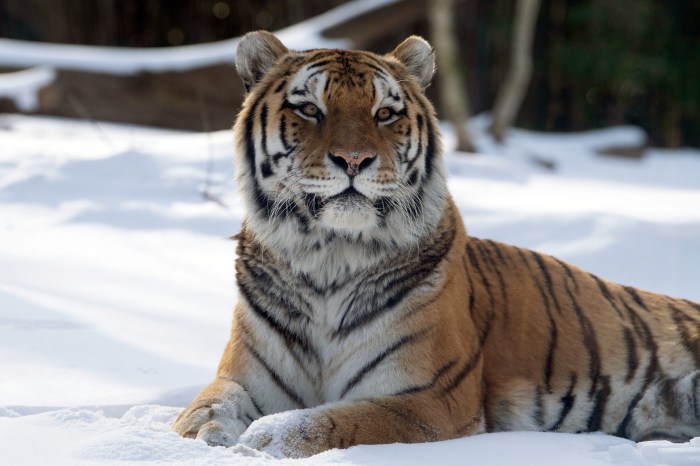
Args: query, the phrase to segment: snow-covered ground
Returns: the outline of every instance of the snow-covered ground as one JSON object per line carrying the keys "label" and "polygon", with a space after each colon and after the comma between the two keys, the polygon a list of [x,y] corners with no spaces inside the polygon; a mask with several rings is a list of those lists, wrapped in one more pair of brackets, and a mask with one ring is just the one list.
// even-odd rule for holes
{"label": "snow-covered ground", "polygon": [[[235,242],[228,238],[239,230],[243,212],[233,181],[231,132],[199,134],[48,118],[0,115],[0,465],[137,464],[280,464],[275,460],[247,451],[208,447],[200,441],[182,439],[167,430],[180,409],[211,379],[226,340],[236,294],[233,275]],[[472,122],[480,148],[494,155],[447,154],[451,188],[470,233],[551,253],[607,278],[663,293],[700,300],[700,150],[650,150],[642,162],[599,157],[594,148],[636,143],[644,136],[634,127],[567,135],[549,135],[515,130],[507,146],[499,147],[483,135],[484,117]],[[634,443],[609,436],[505,432],[431,444],[370,446],[327,452],[307,460],[280,462],[304,465],[328,464],[631,465],[700,465],[700,438],[683,445],[655,442]],[[203,195],[208,163],[213,167],[208,190],[220,203],[205,200]],[[553,162],[553,171],[532,160]],[[453,142],[446,128],[446,146]]]}

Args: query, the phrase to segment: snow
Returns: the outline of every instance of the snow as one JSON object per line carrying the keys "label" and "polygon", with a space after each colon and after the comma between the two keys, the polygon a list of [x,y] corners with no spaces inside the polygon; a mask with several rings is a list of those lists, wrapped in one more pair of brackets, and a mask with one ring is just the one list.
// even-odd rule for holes
{"label": "snow", "polygon": [[37,66],[37,67],[25,70],[0,74],[0,98],[9,98],[14,101],[18,109],[26,112],[35,110],[38,105],[38,91],[53,82],[55,75],[54,70],[49,67],[43,66]]}
{"label": "snow", "polygon": [[428,464],[455,465],[464,464],[538,466],[587,465],[624,465],[628,466],[657,465],[696,466],[700,460],[700,438],[683,445],[674,445],[664,441],[644,442],[639,444],[600,434],[501,433],[427,444],[362,446],[346,450],[331,450],[305,460],[276,460],[265,454],[239,446],[229,449],[208,447],[204,442],[182,438],[168,429],[178,410],[160,406],[136,406],[119,418],[111,418],[98,411],[80,410],[62,410],[11,419],[0,417],[0,431],[4,435],[0,447],[0,456],[7,464],[20,465],[60,464],[75,465],[135,464],[144,465],[227,465],[231,464],[264,465],[297,465],[310,466],[334,464],[423,466]]}
{"label": "snow", "polygon": [[[239,38],[230,39],[209,43],[174,47],[154,48],[129,48],[52,44],[0,38],[0,66],[19,67],[47,66],[63,69],[69,69],[120,75],[128,75],[147,71],[151,72],[180,71],[224,63],[233,63]],[[348,41],[340,39],[329,39],[322,36],[322,31],[382,6],[393,3],[399,0],[356,0],[339,6],[311,19],[281,30],[275,33],[288,48],[304,50],[311,48],[346,48],[351,45]]]}
{"label": "snow", "polygon": [[[280,461],[240,446],[229,450],[207,447],[203,442],[179,438],[168,429],[176,415],[212,377],[228,335],[232,308],[236,299],[233,269],[235,242],[229,238],[238,231],[244,214],[233,180],[231,131],[200,134],[52,118],[0,114],[0,452],[3,464],[99,465],[104,464],[276,464]],[[663,293],[700,301],[700,150],[650,150],[641,162],[597,156],[595,148],[638,143],[643,136],[638,129],[622,127],[565,136],[513,130],[505,147],[493,143],[483,133],[487,118],[479,117],[471,125],[480,147],[492,154],[473,156],[451,152],[446,156],[451,188],[471,234],[551,253],[609,279]],[[700,464],[700,439],[679,446],[665,442],[633,442],[600,434],[503,433],[429,444],[366,446],[327,452],[306,460],[282,460],[281,464],[368,464],[599,465]],[[202,195],[210,153],[214,167],[207,191],[221,203],[206,201]],[[554,163],[551,170],[533,162],[534,157]],[[445,128],[447,148],[454,144],[449,128]]]}

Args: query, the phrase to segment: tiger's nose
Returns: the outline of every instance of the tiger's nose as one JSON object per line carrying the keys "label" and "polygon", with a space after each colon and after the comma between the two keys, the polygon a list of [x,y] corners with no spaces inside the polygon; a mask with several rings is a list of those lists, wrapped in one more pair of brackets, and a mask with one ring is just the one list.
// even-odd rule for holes
{"label": "tiger's nose", "polygon": [[369,150],[355,151],[348,151],[340,149],[336,149],[328,153],[330,160],[336,165],[343,169],[350,176],[355,176],[359,174],[359,172],[371,165],[376,158],[376,154]]}

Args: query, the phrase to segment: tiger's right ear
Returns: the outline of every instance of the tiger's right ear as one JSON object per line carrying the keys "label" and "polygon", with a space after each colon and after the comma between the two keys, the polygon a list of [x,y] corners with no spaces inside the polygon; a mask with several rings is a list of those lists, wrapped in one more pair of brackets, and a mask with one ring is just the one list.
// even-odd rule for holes
{"label": "tiger's right ear", "polygon": [[428,42],[419,36],[410,36],[399,45],[391,52],[388,55],[392,56],[402,63],[406,68],[409,73],[415,77],[420,85],[425,89],[430,83],[435,71],[435,62],[434,51]]}
{"label": "tiger's right ear", "polygon": [[237,47],[236,58],[235,62],[237,71],[245,87],[247,92],[256,84],[260,81],[269,69],[276,63],[278,59],[290,51],[274,35],[266,31],[255,31],[247,34],[242,37]]}

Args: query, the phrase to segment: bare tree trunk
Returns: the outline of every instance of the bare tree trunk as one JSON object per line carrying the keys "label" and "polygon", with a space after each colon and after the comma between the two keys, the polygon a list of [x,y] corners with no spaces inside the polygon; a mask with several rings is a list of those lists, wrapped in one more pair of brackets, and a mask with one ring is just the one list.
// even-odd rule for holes
{"label": "bare tree trunk", "polygon": [[454,30],[454,0],[429,0],[428,17],[431,37],[435,50],[439,70],[437,74],[439,78],[441,107],[452,124],[457,138],[457,150],[473,152],[474,148],[466,127],[469,116],[468,96],[461,76],[458,60],[456,37]]}
{"label": "bare tree trunk", "polygon": [[506,78],[499,91],[493,111],[493,120],[490,130],[496,140],[503,141],[505,133],[514,123],[524,97],[531,78],[533,65],[532,54],[536,22],[540,5],[540,0],[517,0],[514,20],[511,50],[510,67]]}

